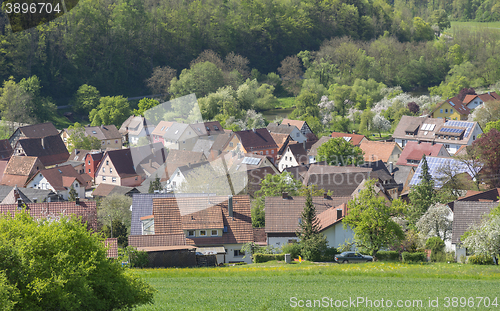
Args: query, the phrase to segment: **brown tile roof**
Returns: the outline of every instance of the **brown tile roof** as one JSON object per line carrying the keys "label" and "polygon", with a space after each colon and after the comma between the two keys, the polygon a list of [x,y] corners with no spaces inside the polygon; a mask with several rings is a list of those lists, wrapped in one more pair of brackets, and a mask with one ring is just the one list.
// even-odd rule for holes
{"label": "brown tile roof", "polygon": [[[285,200],[281,197],[265,197],[265,222],[266,224],[265,233],[295,233],[299,228],[299,219],[304,208],[306,199],[305,197],[292,197],[290,196]],[[326,199],[323,197],[313,197],[313,201],[316,211],[316,215],[319,215],[329,209],[347,202],[352,198],[350,197],[329,197]]]}
{"label": "brown tile roof", "polygon": [[288,134],[274,133],[271,132],[270,134],[273,139],[278,147],[278,154],[281,154],[282,148],[283,150],[290,138],[290,135]]}
{"label": "brown tile roof", "polygon": [[[87,228],[97,233],[97,220],[96,201],[89,201],[81,200],[78,206],[75,202],[62,202],[40,203],[27,203],[27,210],[32,217],[36,219],[46,218],[50,218],[55,220],[59,219],[61,215],[68,216],[74,216],[81,217],[82,223],[87,223]],[[22,211],[18,209],[17,204],[7,204],[5,205],[0,205],[0,213],[5,215],[9,213],[13,216]]]}
{"label": "brown tile roof", "polygon": [[332,132],[331,137],[341,137],[347,140],[353,144],[355,146],[359,146],[362,140],[367,138],[363,135],[346,133],[334,132]]}
{"label": "brown tile roof", "polygon": [[234,133],[239,136],[239,138],[244,148],[247,152],[252,152],[257,150],[264,149],[278,148],[275,142],[266,128],[260,128],[260,129],[240,131]]}
{"label": "brown tile roof", "polygon": [[145,248],[146,247],[152,247],[173,246],[177,246],[186,245],[186,240],[184,232],[179,234],[165,234],[143,235],[130,235],[128,239],[129,241],[129,246]]}
{"label": "brown tile roof", "polygon": [[446,100],[438,104],[435,108],[431,113],[431,114],[438,110],[443,105],[448,102],[456,111],[462,115],[469,115],[470,113],[470,109],[465,105],[462,102],[457,96],[454,97]]}
{"label": "brown tile roof", "polygon": [[26,138],[38,138],[50,136],[59,135],[59,132],[51,122],[48,122],[44,123],[20,127],[18,128],[21,133],[25,135]]}
{"label": "brown tile roof", "polygon": [[[73,183],[75,179],[79,181],[82,185],[86,186],[86,181],[82,177],[71,165],[63,165],[65,166],[52,167],[54,168],[40,170],[39,173],[43,175],[47,181],[55,190],[59,190],[63,191],[69,189]],[[31,181],[35,175],[27,182]]]}
{"label": "brown tile roof", "polygon": [[448,205],[453,211],[454,209],[454,203],[460,201],[470,201],[493,202],[498,202],[500,195],[500,188],[496,188],[485,191],[483,191],[467,190],[466,196],[458,198],[456,201],[448,203]]}
{"label": "brown tile roof", "polygon": [[472,226],[476,224],[479,224],[485,214],[487,214],[494,208],[498,206],[498,202],[489,202],[467,201],[454,201],[454,212],[452,228],[452,237],[451,242],[455,244],[459,243],[462,235]]}
{"label": "brown tile roof", "polygon": [[135,117],[135,115],[131,115],[123,122],[119,130],[119,133],[123,135],[127,134],[128,132],[128,127],[131,122]]}
{"label": "brown tile roof", "polygon": [[214,143],[211,147],[211,151],[218,151],[222,152],[222,150],[224,150],[226,146],[232,138],[234,134],[235,133],[231,132],[229,133],[225,133],[217,136],[217,137],[214,142]]}
{"label": "brown tile roof", "polygon": [[184,230],[207,229],[213,229],[218,228],[223,229],[224,228],[221,206],[216,205],[200,211],[181,216],[182,228]]}
{"label": "brown tile roof", "polygon": [[[45,168],[37,157],[29,156],[14,156],[10,158],[8,163],[5,169],[5,174],[12,175],[17,175],[28,176],[33,170],[34,167],[35,171]],[[38,170],[37,168],[36,166],[38,166]]]}
{"label": "brown tile roof", "polygon": [[[348,204],[344,203],[336,207],[332,207],[317,215],[318,223],[321,231],[322,231],[328,228],[334,224],[342,220],[343,218],[347,213],[347,205]],[[342,216],[339,218],[337,218],[338,214],[337,212],[338,208],[342,210]]]}
{"label": "brown tile roof", "polygon": [[48,136],[41,138],[32,138],[20,139],[16,144],[21,146],[27,156],[31,156],[38,157],[45,166],[49,166],[66,162],[69,157],[69,153],[63,141],[59,135],[54,135],[52,136]]}
{"label": "brown tile roof", "polygon": [[391,155],[396,147],[400,152],[402,150],[396,142],[384,142],[372,141],[364,140],[360,145],[360,147],[364,153],[364,161],[374,161],[381,160],[384,162],[388,162]]}
{"label": "brown tile roof", "polygon": [[99,126],[93,126],[85,127],[85,132],[87,136],[91,136],[95,137],[100,140],[105,140],[116,139],[121,141],[122,136],[118,130],[115,125],[103,125]]}
{"label": "brown tile roof", "polygon": [[259,244],[267,245],[267,238],[265,230],[265,228],[253,228],[254,242],[255,242]]}
{"label": "brown tile roof", "polygon": [[300,131],[296,126],[290,124],[280,123],[282,124],[271,123],[267,126],[267,130],[272,133],[289,134],[291,134],[294,129],[296,129]]}
{"label": "brown tile roof", "polygon": [[408,164],[407,161],[408,159],[413,160],[421,160],[424,153],[427,156],[439,156],[440,150],[445,149],[443,144],[438,143],[434,144],[427,142],[421,142],[419,143],[415,141],[408,141],[399,158],[396,164],[399,165],[405,165],[418,166],[418,164]]}
{"label": "brown tile roof", "polygon": [[490,101],[493,100],[500,100],[500,96],[495,92],[487,92],[489,93],[485,93],[478,95],[466,95],[464,99],[463,103],[468,104],[472,101],[477,97],[478,97],[484,102]]}
{"label": "brown tile roof", "polygon": [[2,139],[4,140],[0,140],[0,158],[3,159],[8,158],[12,155],[13,151],[13,149],[8,139]]}
{"label": "brown tile roof", "polygon": [[125,195],[134,190],[135,188],[131,187],[121,186],[103,183],[100,183],[95,189],[92,193],[92,196],[95,197],[97,196],[102,197],[108,196],[115,193],[123,194]]}
{"label": "brown tile roof", "polygon": [[208,121],[210,122],[197,123],[188,125],[194,130],[194,132],[199,136],[212,135],[216,135],[223,134],[224,130],[219,121]]}
{"label": "brown tile roof", "polygon": [[167,121],[165,121],[161,120],[152,132],[151,134],[153,135],[157,135],[158,136],[163,137],[163,136],[168,128],[172,126],[173,122]]}
{"label": "brown tile roof", "polygon": [[301,130],[303,126],[306,121],[296,120],[288,119],[286,118],[282,120],[282,124],[288,124],[294,126],[295,126],[300,130]]}
{"label": "brown tile roof", "polygon": [[174,173],[177,168],[183,166],[188,165],[205,162],[207,160],[205,154],[202,152],[198,152],[182,150],[171,149],[168,154],[166,158],[166,178],[168,179],[170,175]]}
{"label": "brown tile roof", "polygon": [[228,202],[227,197],[218,196],[202,197],[163,198],[153,199],[153,213],[155,220],[155,234],[183,234],[182,227],[182,216],[201,215],[199,212],[209,208],[220,208],[222,212],[223,226],[227,231],[220,237],[212,237],[186,238],[186,244],[195,245],[207,245],[236,244],[249,242],[253,242],[253,233],[251,221],[249,196],[243,195],[233,196],[233,217],[229,217],[228,210]]}
{"label": "brown tile roof", "polygon": [[3,185],[10,186],[15,186],[24,187],[26,184],[29,178],[28,176],[20,175],[14,175],[4,174],[2,178],[1,184]]}
{"label": "brown tile roof", "polygon": [[90,150],[78,149],[74,149],[71,153],[68,159],[68,161],[77,161],[84,162],[87,154],[90,153]]}
{"label": "brown tile roof", "polygon": [[333,137],[324,136],[322,137],[312,145],[308,152],[308,155],[312,156],[316,156],[317,154],[317,149],[324,143],[331,139]]}
{"label": "brown tile roof", "polygon": [[118,246],[117,242],[117,238],[107,238],[105,241],[105,246],[107,249],[107,258],[118,258],[118,249],[117,251]]}
{"label": "brown tile roof", "polygon": [[[134,168],[134,164],[132,156],[130,149],[119,149],[117,150],[112,150],[106,151],[105,157],[107,156],[114,166],[117,173],[120,177],[127,177],[137,175],[137,174]],[[99,168],[103,162],[102,160]]]}

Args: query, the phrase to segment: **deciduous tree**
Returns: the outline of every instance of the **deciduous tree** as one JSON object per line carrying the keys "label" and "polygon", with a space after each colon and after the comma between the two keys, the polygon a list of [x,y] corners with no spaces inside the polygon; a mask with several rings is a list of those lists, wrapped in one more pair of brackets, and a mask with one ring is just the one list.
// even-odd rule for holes
{"label": "deciduous tree", "polygon": [[91,111],[99,106],[101,96],[99,91],[95,87],[85,84],[80,86],[76,93],[72,102],[72,106],[74,111],[80,113],[88,115],[90,111]]}
{"label": "deciduous tree", "polygon": [[68,141],[68,151],[71,152],[75,149],[93,150],[101,148],[101,142],[97,137],[91,136],[86,135],[84,126],[77,122],[75,124],[68,127],[68,132],[70,135]]}
{"label": "deciduous tree", "polygon": [[330,165],[337,165],[342,166],[363,164],[363,151],[358,147],[351,144],[341,137],[337,137],[329,140],[321,145],[318,149],[318,153],[316,157],[316,161],[326,161]]}
{"label": "deciduous tree", "polygon": [[130,108],[127,99],[122,96],[108,96],[106,97],[101,97],[99,106],[90,112],[89,117],[92,126],[109,125],[113,124],[118,127],[122,126],[121,125],[131,114]]}
{"label": "deciduous tree", "polygon": [[478,158],[484,165],[482,172],[483,180],[491,186],[494,187],[500,187],[500,132],[494,128],[487,133],[483,134],[477,139],[473,142],[472,147],[475,151]]}
{"label": "deciduous tree", "polygon": [[438,203],[431,206],[419,220],[416,224],[416,227],[422,235],[427,238],[433,237],[437,237],[444,241],[448,240],[451,236],[452,228],[452,215],[451,211],[449,207],[443,204]]}
{"label": "deciduous tree", "polygon": [[170,86],[171,81],[176,75],[177,71],[169,66],[163,67],[159,66],[154,68],[151,77],[146,80],[146,84],[151,90],[155,94],[162,94],[164,97],[168,94]]}
{"label": "deciduous tree", "polygon": [[297,96],[301,89],[301,78],[304,74],[300,60],[297,56],[293,55],[294,56],[288,56],[281,62],[281,66],[277,69],[282,79],[282,84],[285,89],[286,90],[295,96]]}

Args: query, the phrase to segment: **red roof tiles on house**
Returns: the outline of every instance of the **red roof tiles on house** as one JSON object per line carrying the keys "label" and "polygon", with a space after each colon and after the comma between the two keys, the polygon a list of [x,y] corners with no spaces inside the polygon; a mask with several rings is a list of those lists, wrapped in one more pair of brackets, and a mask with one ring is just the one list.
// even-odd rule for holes
{"label": "red roof tiles on house", "polygon": [[396,164],[397,165],[405,165],[418,166],[418,163],[414,164],[409,164],[408,160],[420,161],[423,155],[430,156],[439,156],[440,151],[445,149],[443,144],[434,144],[426,142],[420,142],[420,143],[413,141],[408,141],[401,154]]}
{"label": "red roof tiles on house", "polygon": [[355,146],[359,146],[362,141],[367,139],[366,138],[364,135],[346,133],[332,132],[331,137],[341,137],[345,139],[351,143]]}
{"label": "red roof tiles on house", "polygon": [[[347,205],[348,204],[344,203],[336,207],[332,207],[319,214],[318,214],[317,218],[318,220],[318,224],[320,228],[320,232],[328,228],[334,224],[340,221],[344,218],[347,213]],[[339,215],[338,211],[339,209],[343,212]],[[340,216],[342,217],[337,217]]]}

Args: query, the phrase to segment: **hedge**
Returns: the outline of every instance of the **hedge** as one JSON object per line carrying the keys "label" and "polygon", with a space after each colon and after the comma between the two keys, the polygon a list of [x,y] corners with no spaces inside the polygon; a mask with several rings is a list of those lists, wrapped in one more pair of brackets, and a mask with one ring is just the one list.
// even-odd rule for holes
{"label": "hedge", "polygon": [[262,254],[258,253],[253,255],[253,259],[254,263],[259,263],[276,260],[281,261],[283,261],[285,256],[285,254]]}
{"label": "hedge", "polygon": [[422,252],[408,253],[410,252],[403,252],[402,255],[402,261],[405,262],[409,263],[416,262],[422,262],[426,261],[426,254]]}
{"label": "hedge", "polygon": [[473,255],[468,257],[468,262],[469,264],[486,265],[493,265],[494,263],[493,259],[491,256],[479,254],[477,255]]}
{"label": "hedge", "polygon": [[377,261],[399,261],[399,252],[397,251],[379,251],[376,253],[376,257]]}

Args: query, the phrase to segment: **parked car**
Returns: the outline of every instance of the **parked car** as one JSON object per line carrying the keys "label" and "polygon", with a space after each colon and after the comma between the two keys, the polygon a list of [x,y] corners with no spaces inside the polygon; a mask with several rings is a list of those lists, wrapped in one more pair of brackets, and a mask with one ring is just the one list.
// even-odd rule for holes
{"label": "parked car", "polygon": [[335,256],[335,261],[341,263],[347,263],[352,262],[350,263],[363,262],[369,262],[373,261],[373,257],[372,256],[364,255],[354,252],[350,251],[352,252],[344,252]]}

